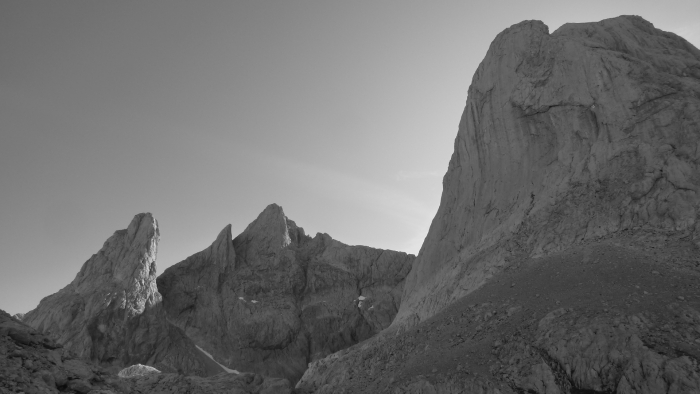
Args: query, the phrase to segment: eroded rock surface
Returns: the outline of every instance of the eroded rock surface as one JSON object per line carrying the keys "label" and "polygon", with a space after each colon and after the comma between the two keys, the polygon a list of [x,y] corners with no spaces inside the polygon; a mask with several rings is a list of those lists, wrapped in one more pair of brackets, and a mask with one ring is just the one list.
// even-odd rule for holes
{"label": "eroded rock surface", "polygon": [[645,394],[700,393],[700,257],[695,246],[686,240],[669,242],[655,238],[640,240],[617,237],[594,242],[546,257],[523,261],[432,317],[412,327],[385,331],[373,338],[310,364],[309,369],[297,385],[297,393],[365,393],[369,392],[455,394],[459,393],[544,394],[606,393]]}
{"label": "eroded rock surface", "polygon": [[624,16],[595,23],[566,24],[550,35],[542,21],[525,21],[498,34],[473,78],[443,188],[441,204],[405,286],[404,296],[395,326],[413,325],[484,284],[486,280],[519,258],[545,255],[585,241],[625,231],[651,231],[663,234],[682,234],[700,245],[700,51],[680,37],[654,28],[652,24],[637,16]]}
{"label": "eroded rock surface", "polygon": [[123,372],[124,379],[79,357],[73,352],[0,310],[0,393],[54,394],[63,393],[96,394],[178,393],[199,394],[289,394],[293,391],[288,380],[268,378],[253,374],[233,374],[223,373],[209,377],[187,376],[168,373],[160,373],[153,368],[141,365],[132,366]]}
{"label": "eroded rock surface", "polygon": [[579,393],[700,393],[700,220],[700,52],[680,37],[658,30],[639,17],[625,16],[596,23],[566,24],[550,35],[546,26],[538,21],[520,22],[498,35],[474,76],[443,186],[441,205],[406,282],[400,310],[390,328],[364,342],[314,362],[297,385],[297,393],[511,393],[560,394]]}
{"label": "eroded rock surface", "polygon": [[82,360],[74,353],[63,347],[50,338],[40,333],[0,310],[0,393],[55,393],[67,391],[82,393],[86,393],[91,390],[103,387],[108,387],[104,382],[109,376],[107,372],[102,369]]}
{"label": "eroded rock surface", "polygon": [[118,231],[106,241],[101,250],[86,261],[73,281],[58,292],[42,299],[38,307],[25,315],[23,321],[34,328],[51,336],[59,343],[80,357],[116,370],[137,363],[152,365],[163,371],[191,373],[204,376],[218,373],[223,371],[217,364],[202,354],[182,331],[168,322],[161,304],[161,296],[156,287],[156,259],[159,236],[158,224],[150,213],[135,215],[127,229]]}
{"label": "eroded rock surface", "polygon": [[411,267],[414,256],[399,252],[342,244],[326,234],[317,234],[313,239],[285,215],[280,206],[269,205],[242,233],[232,240],[230,225],[225,228],[210,247],[167,269],[158,279],[158,287],[163,296],[169,319],[219,362],[231,369],[296,380],[303,374],[309,362],[368,338],[389,326],[400,305],[404,279]]}

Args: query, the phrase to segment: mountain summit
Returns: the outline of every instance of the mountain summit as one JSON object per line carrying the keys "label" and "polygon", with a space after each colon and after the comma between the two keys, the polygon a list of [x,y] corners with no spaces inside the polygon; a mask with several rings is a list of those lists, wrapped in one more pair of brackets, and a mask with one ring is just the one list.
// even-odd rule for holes
{"label": "mountain summit", "polygon": [[584,242],[626,232],[689,236],[700,246],[700,64],[700,51],[679,36],[658,30],[639,16],[624,16],[595,23],[566,24],[550,35],[542,21],[525,21],[499,33],[473,77],[447,172],[440,206],[406,285],[405,297],[395,325],[412,325],[436,313],[446,305],[478,288],[517,258],[542,256]]}
{"label": "mountain summit", "polygon": [[[297,381],[310,362],[370,337],[390,325],[400,305],[404,279],[411,268],[414,256],[405,253],[343,244],[322,233],[312,238],[285,215],[282,207],[272,203],[239,235],[232,240],[229,227],[222,231],[212,246],[167,269],[157,280],[169,318],[200,346],[229,368]],[[235,256],[235,264],[227,260]],[[214,250],[227,252],[214,254]]]}

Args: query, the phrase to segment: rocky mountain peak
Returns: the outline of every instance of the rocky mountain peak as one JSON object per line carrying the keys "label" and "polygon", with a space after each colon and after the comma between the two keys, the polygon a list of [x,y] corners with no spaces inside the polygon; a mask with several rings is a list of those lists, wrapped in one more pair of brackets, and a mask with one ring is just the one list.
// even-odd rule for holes
{"label": "rocky mountain peak", "polygon": [[[72,283],[61,291],[67,294],[75,293],[91,297],[98,294],[108,299],[119,298],[118,304],[125,310],[127,316],[133,316],[142,313],[145,307],[160,300],[156,285],[156,266],[157,248],[160,236],[157,220],[149,213],[142,213],[134,216],[126,229],[117,231],[107,240],[99,251],[84,263],[81,269]],[[27,317],[30,321],[34,321],[30,313]]]}
{"label": "rocky mountain peak", "polygon": [[298,245],[310,239],[305,233],[303,229],[297,226],[295,222],[286,217],[281,206],[273,203],[267,206],[258,216],[254,221],[250,223],[244,231],[234,239],[234,243],[236,250],[245,250],[247,255],[270,255],[278,253],[292,245]]}
{"label": "rocky mountain peak", "polygon": [[[150,213],[143,213],[135,216],[126,229],[116,231],[104,244],[100,250],[85,262],[74,280],[58,292],[43,299],[36,309],[26,314],[23,321],[34,328],[51,335],[61,344],[83,358],[89,359],[107,366],[122,367],[134,362],[158,365],[159,369],[175,372],[179,369],[202,375],[217,373],[222,369],[198,351],[179,329],[169,324],[161,307],[162,296],[158,291],[156,281],[156,262],[159,233],[158,223]],[[232,251],[230,227],[223,231],[223,239],[228,234],[231,262],[235,255]],[[225,247],[214,250],[229,258]]]}
{"label": "rocky mountain peak", "polygon": [[700,133],[700,52],[680,36],[655,29],[652,24],[636,16],[624,16],[593,23],[566,24],[550,35],[542,21],[524,21],[498,34],[473,78],[444,183],[441,204],[412,271],[406,281],[405,296],[396,323],[416,323],[477,288],[519,256],[544,256],[572,245],[623,232],[654,232],[666,237],[675,234],[700,241],[700,165]]}
{"label": "rocky mountain peak", "polygon": [[210,258],[211,263],[220,265],[223,268],[235,265],[235,251],[233,247],[231,224],[228,224],[218,235],[208,250],[212,257]]}

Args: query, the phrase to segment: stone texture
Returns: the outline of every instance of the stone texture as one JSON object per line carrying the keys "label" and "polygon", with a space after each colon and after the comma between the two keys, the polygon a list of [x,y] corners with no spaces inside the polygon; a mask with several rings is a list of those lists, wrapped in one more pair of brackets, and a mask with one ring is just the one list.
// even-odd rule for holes
{"label": "stone texture", "polygon": [[696,247],[686,239],[670,243],[664,239],[638,241],[631,236],[589,243],[569,251],[525,261],[454,303],[432,317],[410,328],[387,330],[364,342],[312,363],[296,387],[297,394],[356,393],[500,393],[505,394],[632,393],[643,394],[700,393],[700,256]]}
{"label": "stone texture", "polygon": [[158,224],[150,213],[135,215],[127,229],[118,231],[106,241],[101,250],[86,261],[73,281],[58,292],[43,299],[37,308],[25,315],[23,321],[38,330],[48,334],[59,343],[82,358],[88,359],[107,367],[112,366],[118,370],[125,366],[140,363],[153,365],[164,371],[193,373],[204,376],[222,372],[221,368],[201,353],[182,331],[169,323],[161,305],[161,296],[156,287],[156,259],[159,236]]}
{"label": "stone texture", "polygon": [[119,371],[118,376],[122,378],[127,378],[139,376],[162,373],[160,371],[152,367],[145,365],[140,364],[136,364]]}
{"label": "stone texture", "polygon": [[680,37],[654,28],[652,24],[637,16],[624,16],[595,23],[566,24],[550,35],[542,21],[526,21],[510,27],[497,36],[473,78],[443,188],[440,206],[405,286],[403,301],[394,326],[410,326],[431,316],[450,303],[482,286],[486,281],[520,258],[542,256],[581,243],[624,232],[687,236],[700,245],[699,197],[700,177],[700,51]]}
{"label": "stone texture", "polygon": [[292,394],[292,387],[288,381],[284,379],[267,378],[260,375],[250,373],[240,374],[231,374],[224,373],[206,378],[194,376],[187,376],[171,374],[155,374],[127,379],[123,386],[124,391],[131,393],[169,394]]}
{"label": "stone texture", "polygon": [[0,310],[0,393],[22,392],[29,393],[56,393],[68,390],[73,386],[78,387],[78,381],[88,384],[93,384],[97,387],[101,387],[103,381],[108,375],[104,370],[80,359],[72,352],[55,344],[52,340]]}
{"label": "stone texture", "polygon": [[[16,320],[0,309],[0,394],[19,393],[53,394],[62,393],[104,394],[173,393],[207,394],[211,393],[232,394],[291,394],[292,390],[289,381],[282,379],[267,378],[253,374],[233,374],[223,373],[210,377],[187,376],[167,373],[154,373],[154,369],[146,366],[133,366],[126,374],[129,378],[121,378],[111,374],[106,370],[80,358],[74,353],[65,348],[54,348],[44,346],[52,340],[27,325]],[[31,338],[31,341],[16,341],[14,338]],[[16,335],[10,337],[10,331]]]}
{"label": "stone texture", "polygon": [[411,267],[414,256],[403,253],[342,244],[326,234],[317,234],[313,239],[285,215],[281,207],[271,204],[242,233],[232,240],[230,225],[225,228],[210,247],[167,269],[158,279],[158,287],[164,298],[164,305],[170,320],[179,327],[203,349],[228,368],[296,381],[306,369],[307,363],[370,337],[390,324],[399,307],[404,279]]}

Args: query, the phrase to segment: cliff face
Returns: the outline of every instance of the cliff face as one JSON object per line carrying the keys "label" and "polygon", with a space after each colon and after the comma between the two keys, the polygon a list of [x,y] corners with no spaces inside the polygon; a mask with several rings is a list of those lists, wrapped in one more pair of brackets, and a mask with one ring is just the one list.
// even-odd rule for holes
{"label": "cliff face", "polygon": [[280,206],[269,205],[242,233],[232,240],[230,226],[225,228],[210,247],[167,269],[158,279],[158,287],[164,298],[164,305],[170,319],[201,347],[229,368],[296,380],[304,373],[308,362],[349,346],[373,335],[389,325],[398,310],[405,277],[410,269],[414,256],[403,253],[342,244],[324,233],[312,238],[285,216]]}
{"label": "cliff face", "polygon": [[538,21],[525,21],[498,34],[473,78],[455,142],[455,149],[444,178],[441,204],[405,286],[403,302],[394,325],[399,326],[413,325],[484,284],[486,280],[520,258],[543,256],[579,243],[627,232],[685,236],[700,245],[699,205],[700,175],[700,51],[676,35],[655,29],[652,24],[638,17],[626,16],[595,23],[566,24],[550,35],[547,26]]}
{"label": "cliff face", "polygon": [[135,215],[127,229],[118,231],[106,241],[101,250],[86,261],[73,281],[58,292],[43,299],[38,307],[25,315],[23,321],[32,327],[50,335],[66,348],[76,353],[79,357],[91,360],[105,366],[122,367],[137,363],[156,365],[163,371],[180,371],[202,375],[209,375],[223,370],[202,354],[180,330],[168,323],[161,305],[161,296],[156,287],[156,259],[159,236],[158,224],[150,213]]}
{"label": "cliff face", "polygon": [[61,393],[98,394],[134,393],[165,394],[181,393],[198,394],[288,394],[292,392],[291,386],[287,380],[266,378],[256,374],[221,374],[211,377],[188,376],[170,373],[161,373],[155,369],[139,365],[132,367],[117,377],[81,358],[71,351],[0,310],[0,393],[30,393],[53,394]]}
{"label": "cliff face", "polygon": [[678,36],[658,30],[639,17],[625,16],[594,23],[564,25],[551,35],[543,23],[528,20],[499,33],[474,76],[445,180],[441,204],[406,282],[400,310],[391,328],[360,344],[312,363],[296,387],[298,393],[360,393],[373,392],[450,394],[463,392],[500,394],[631,393],[700,393],[700,312],[700,200],[700,52]]}

